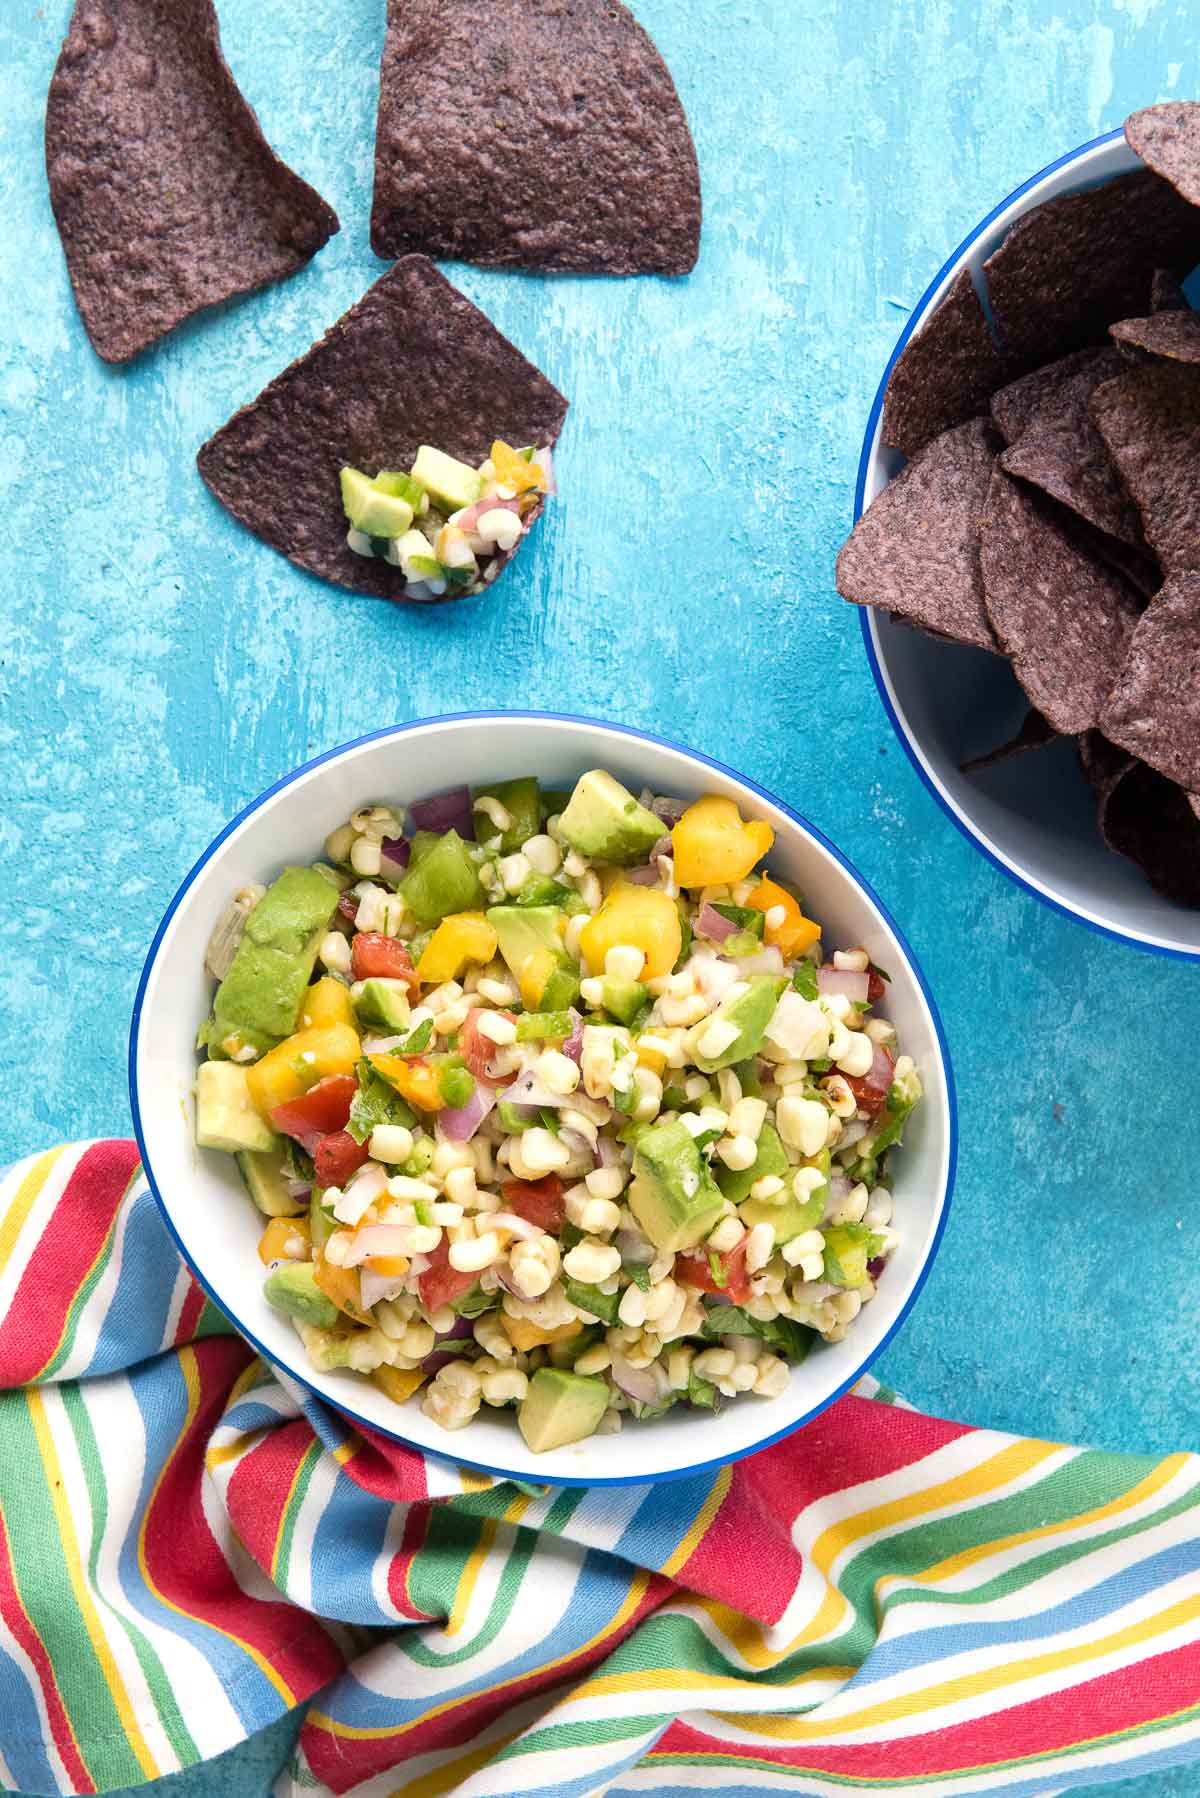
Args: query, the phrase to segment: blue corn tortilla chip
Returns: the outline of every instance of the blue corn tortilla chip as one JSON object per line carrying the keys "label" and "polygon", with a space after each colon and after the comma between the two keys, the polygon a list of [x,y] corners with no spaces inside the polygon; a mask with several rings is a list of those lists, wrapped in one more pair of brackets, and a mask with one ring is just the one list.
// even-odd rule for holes
{"label": "blue corn tortilla chip", "polygon": [[1147,166],[1169,182],[1185,201],[1200,208],[1200,101],[1169,101],[1135,112],[1125,120],[1124,130],[1127,143]]}
{"label": "blue corn tortilla chip", "polygon": [[838,556],[836,576],[838,592],[853,603],[885,609],[935,634],[994,651],[999,647],[985,611],[979,564],[980,521],[996,459],[998,440],[988,420],[974,419],[947,432],[920,451],[868,507]]}
{"label": "blue corn tortilla chip", "polygon": [[1140,596],[1115,570],[1096,560],[1071,532],[1069,519],[997,467],[991,481],[982,520],[980,562],[986,609],[991,623],[1030,702],[1059,733],[1078,734],[1094,727],[1122,660],[1140,605]]}
{"label": "blue corn tortilla chip", "polygon": [[1099,727],[1113,744],[1129,752],[1191,792],[1200,791],[1200,572],[1172,576],[1142,616],[1129,640],[1126,656],[1098,720]]}
{"label": "blue corn tortilla chip", "polygon": [[[1000,460],[1007,473],[1036,486],[1100,531],[1142,552],[1146,551],[1139,514],[1089,413],[1089,403],[1097,386],[1121,372],[1124,358],[1112,346],[1068,358],[1069,375],[1061,362],[1039,372],[1014,385],[1028,389],[1023,426]],[[997,394],[998,410],[1013,424],[1015,410],[1010,389],[1007,403]]]}
{"label": "blue corn tortilla chip", "polygon": [[671,75],[650,38],[626,7],[611,0],[389,0],[377,122],[371,244],[377,254],[391,258],[415,251],[487,265],[614,275],[687,273],[698,259],[702,195],[694,144]]}
{"label": "blue corn tortilla chip", "polygon": [[1137,760],[1113,784],[1101,810],[1101,831],[1108,846],[1136,863],[1152,886],[1179,905],[1200,907],[1200,819],[1196,815],[1191,796],[1176,784]]}
{"label": "blue corn tortilla chip", "polygon": [[1092,418],[1139,512],[1144,535],[1164,574],[1200,568],[1200,367],[1158,360],[1126,366],[1122,373],[1097,388],[1089,404]]}
{"label": "blue corn tortilla chip", "polygon": [[1142,312],[1156,269],[1184,277],[1200,262],[1200,211],[1150,170],[1138,170],[1081,193],[1062,196],[1039,205],[1017,221],[984,267],[993,318],[1005,351],[1027,366],[1048,361],[1088,345],[1105,343],[1111,322]]}
{"label": "blue corn tortilla chip", "polygon": [[1060,734],[1036,709],[1030,708],[1015,734],[995,748],[960,763],[960,770],[965,773],[981,771],[1056,741]]}
{"label": "blue corn tortilla chip", "polygon": [[1200,314],[1190,310],[1168,309],[1156,312],[1147,317],[1120,321],[1110,326],[1110,334],[1118,348],[1135,356],[1140,352],[1153,357],[1190,364],[1200,364]]}
{"label": "blue corn tortilla chip", "polygon": [[910,457],[943,432],[987,410],[989,397],[1004,379],[1008,365],[998,347],[979,300],[969,269],[963,269],[938,307],[907,344],[891,370],[885,394],[880,440]]}
{"label": "blue corn tortilla chip", "polygon": [[[569,403],[480,312],[422,256],[400,261],[310,349],[200,448],[199,472],[216,497],[240,522],[296,564],[326,581],[375,597],[405,601],[403,574],[380,559],[360,557],[349,550],[339,488],[339,470],[347,463],[372,476],[384,468],[408,468],[423,442],[476,466],[488,456],[493,440],[553,447]],[[497,574],[510,557],[497,557],[491,567]]]}
{"label": "blue corn tortilla chip", "polygon": [[49,89],[45,127],[45,151],[51,201],[81,319],[97,353],[108,362],[125,362],[197,311],[287,277],[303,266],[339,228],[335,212],[272,151],[221,54],[217,19],[211,0],[78,0]]}

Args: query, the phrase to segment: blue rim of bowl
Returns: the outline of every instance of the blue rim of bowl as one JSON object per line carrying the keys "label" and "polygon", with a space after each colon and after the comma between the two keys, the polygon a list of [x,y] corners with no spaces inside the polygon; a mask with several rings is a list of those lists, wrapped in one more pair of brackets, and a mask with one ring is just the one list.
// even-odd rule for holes
{"label": "blue rim of bowl", "polygon": [[[942,792],[917,753],[913,739],[901,721],[891,699],[876,650],[870,609],[863,607],[859,621],[866,654],[879,697],[895,733],[923,785],[965,839],[1009,880],[1053,911],[1102,937],[1153,954],[1188,962],[1200,959],[1200,951],[1153,942],[1085,916],[1064,901],[1050,895],[996,854]],[[898,339],[882,375],[867,421],[855,488],[854,523],[862,517],[866,482],[887,385],[893,368],[927,310],[931,299],[948,275],[1001,214],[1044,179],[1099,148],[1124,137],[1120,127],[1071,150],[1037,172],[1005,197],[974,227],[942,265],[922,295]]]}
{"label": "blue rim of bowl", "polygon": [[[931,1016],[944,1075],[949,1126],[945,1188],[933,1237],[909,1295],[883,1339],[827,1398],[781,1429],[730,1456],[696,1463],[665,1473],[591,1478],[559,1477],[544,1484],[575,1488],[661,1484],[709,1473],[774,1445],[819,1416],[863,1376],[890,1344],[914,1306],[936,1258],[944,1234],[956,1180],[958,1144],[957,1097],[949,1049],[941,1017],[918,960],[887,907],[844,854],[819,829],[769,791],[721,762],[657,734],[602,720],[554,712],[480,710],[419,719],[382,728],[342,744],[306,762],[263,791],[230,820],[188,871],[159,923],[142,969],[132,1011],[127,1065],[131,1113],[142,1169],[167,1229],[183,1261],[214,1305],[229,1316],[223,1301],[186,1252],[163,1199],[149,1161],[138,1096],[136,1070],[140,1022],[145,993],[163,937],[177,909],[197,877],[231,833],[275,795],[319,767],[365,745],[435,725],[512,719],[586,726],[663,747],[722,774],[781,811],[808,836],[826,850],[873,903],[901,947]],[[283,1370],[319,1400],[355,1424],[452,1465],[465,1466],[504,1479],[529,1481],[532,1476],[461,1455],[442,1455],[359,1413],[350,1404],[334,1403],[301,1372],[289,1367]],[[270,1366],[279,1365],[249,1329],[231,1317],[238,1332]]]}

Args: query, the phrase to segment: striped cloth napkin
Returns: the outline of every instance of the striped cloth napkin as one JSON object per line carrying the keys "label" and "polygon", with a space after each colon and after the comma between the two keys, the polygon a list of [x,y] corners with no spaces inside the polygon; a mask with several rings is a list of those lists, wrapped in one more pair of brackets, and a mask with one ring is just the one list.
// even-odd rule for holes
{"label": "striped cloth napkin", "polygon": [[943,1794],[1044,1793],[1167,1767],[1200,1755],[1200,1457],[1113,1455],[1008,1436],[921,1416],[871,1384],[786,1441],[722,1471],[671,1484],[581,1491],[514,1487],[359,1431],[253,1356],[181,1265],[126,1141],[52,1149],[0,1180],[0,1783],[23,1793],[93,1793],[150,1780],[222,1752],[297,1704],[310,1701],[295,1761],[279,1775],[277,1798],[548,1794],[834,1793],[921,1785]]}

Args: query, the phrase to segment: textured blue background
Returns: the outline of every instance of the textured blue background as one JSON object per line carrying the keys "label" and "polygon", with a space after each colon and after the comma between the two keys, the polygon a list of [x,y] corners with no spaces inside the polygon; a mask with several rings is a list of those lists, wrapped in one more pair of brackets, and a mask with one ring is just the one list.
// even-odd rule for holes
{"label": "textured blue background", "polygon": [[[453,276],[575,402],[560,451],[565,495],[494,596],[436,611],[400,610],[316,584],[242,532],[207,496],[192,461],[199,443],[354,300],[381,270],[366,241],[382,0],[221,0],[226,51],[271,140],[339,209],[343,231],[297,279],[193,323],[125,372],[100,365],[78,326],[47,200],[41,154],[42,105],[69,5],[5,2],[0,8],[2,255],[0,346],[3,640],[0,644],[0,931],[0,1162],[57,1136],[126,1130],[123,1062],[129,1001],[155,923],[185,869],[233,810],[305,757],[388,721],[480,704],[557,707],[649,726],[741,767],[821,823],[880,889],[908,931],[943,1007],[962,1095],[962,1156],[957,1201],[939,1262],[918,1308],[879,1371],[922,1406],[992,1425],[1149,1451],[1198,1444],[1194,1226],[1197,970],[1103,941],[1042,909],[981,860],[934,807],[893,739],[867,674],[856,616],[832,594],[832,559],[848,522],[862,422],[900,324],[948,250],[998,198],[1044,163],[1156,98],[1197,92],[1198,25],[1175,0],[636,0],[675,73],[699,144],[707,207],[702,262],[687,283],[536,280],[459,268]],[[286,1724],[212,1770],[166,1782],[178,1798],[263,1793],[284,1749]],[[1200,1776],[1186,1770],[1137,1785],[1143,1794],[1200,1794]]]}

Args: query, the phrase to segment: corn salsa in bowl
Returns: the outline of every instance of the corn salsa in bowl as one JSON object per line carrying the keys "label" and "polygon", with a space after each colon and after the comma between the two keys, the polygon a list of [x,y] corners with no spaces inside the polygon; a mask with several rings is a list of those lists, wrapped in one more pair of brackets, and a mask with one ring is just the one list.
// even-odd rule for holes
{"label": "corn salsa in bowl", "polygon": [[839,1343],[875,1298],[900,1238],[887,1167],[923,1087],[885,1012],[889,977],[861,946],[828,944],[793,882],[771,871],[775,829],[718,791],[688,802],[646,789],[639,797],[603,768],[592,768],[568,791],[545,790],[532,775],[409,801],[366,802],[326,838],[322,859],[237,891],[211,934],[205,964],[215,987],[195,1087],[197,1145],[233,1153],[264,1222],[258,1249],[267,1301],[294,1325],[314,1370],[351,1369],[446,1432],[510,1409],[534,1456],[682,1408],[710,1415],[735,1400],[781,1400],[813,1343]]}

